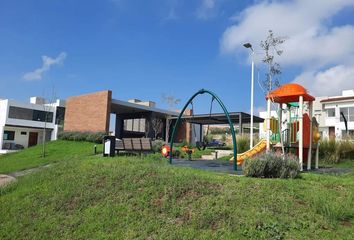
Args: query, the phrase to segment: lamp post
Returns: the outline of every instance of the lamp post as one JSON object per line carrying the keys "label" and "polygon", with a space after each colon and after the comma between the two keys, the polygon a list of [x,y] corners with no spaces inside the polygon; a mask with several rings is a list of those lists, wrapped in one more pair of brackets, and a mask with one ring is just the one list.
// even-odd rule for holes
{"label": "lamp post", "polygon": [[253,146],[253,110],[254,88],[254,51],[252,47],[251,43],[246,43],[242,46],[251,50],[251,108],[250,112],[251,110],[250,116],[251,114],[250,131],[250,150]]}

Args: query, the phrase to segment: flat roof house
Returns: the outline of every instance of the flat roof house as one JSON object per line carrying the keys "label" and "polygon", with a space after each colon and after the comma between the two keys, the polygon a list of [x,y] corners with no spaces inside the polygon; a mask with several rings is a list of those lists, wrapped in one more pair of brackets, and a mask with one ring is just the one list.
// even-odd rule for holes
{"label": "flat roof house", "polygon": [[348,135],[354,136],[354,90],[343,90],[342,95],[338,96],[324,97],[316,98],[316,101],[320,102],[320,108],[317,110],[323,110],[318,112],[318,118],[320,125],[320,130],[324,138],[342,138]]}
{"label": "flat roof house", "polygon": [[46,141],[52,140],[56,140],[58,132],[62,129],[62,125],[64,121],[65,109],[65,102],[61,100],[57,100],[53,103],[45,103],[43,99],[38,97],[32,97],[29,103],[24,103],[8,99],[4,99],[0,100],[0,135],[2,136],[0,139],[0,153],[5,153],[24,148],[36,145],[38,143],[42,142],[44,135]]}

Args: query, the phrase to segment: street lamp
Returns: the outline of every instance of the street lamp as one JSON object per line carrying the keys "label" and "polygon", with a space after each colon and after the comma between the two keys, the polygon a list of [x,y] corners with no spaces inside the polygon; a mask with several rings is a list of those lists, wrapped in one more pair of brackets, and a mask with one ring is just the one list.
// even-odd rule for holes
{"label": "street lamp", "polygon": [[254,51],[252,47],[251,43],[247,43],[243,44],[244,47],[251,50],[251,86],[251,111],[250,116],[251,114],[250,131],[250,150],[253,146],[253,111],[254,87]]}

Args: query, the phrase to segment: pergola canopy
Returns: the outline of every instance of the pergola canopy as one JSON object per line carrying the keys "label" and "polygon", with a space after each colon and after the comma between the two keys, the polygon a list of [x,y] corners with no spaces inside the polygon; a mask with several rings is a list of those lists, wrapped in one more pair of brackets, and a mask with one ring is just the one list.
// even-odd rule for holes
{"label": "pergola canopy", "polygon": [[[228,124],[228,122],[227,118],[224,113],[212,113],[211,115],[209,114],[198,114],[193,116],[193,115],[184,115],[180,118],[184,121],[195,124],[205,125]],[[231,119],[234,124],[238,124],[240,123],[245,124],[250,123],[251,118],[250,114],[242,112],[230,112],[229,114]],[[265,120],[264,119],[253,115],[253,119],[254,123],[261,123]],[[177,119],[177,117],[172,117],[171,120]]]}
{"label": "pergola canopy", "polygon": [[270,98],[273,102],[280,103],[284,103],[299,102],[299,97],[302,96],[304,101],[314,101],[315,99],[314,97],[308,94],[306,89],[302,86],[298,84],[294,83],[289,83],[283,85],[276,89],[270,92],[266,97],[267,101]]}
{"label": "pergola canopy", "polygon": [[148,106],[128,102],[114,99],[113,98],[110,107],[110,113],[113,113],[130,118],[136,118],[141,115],[154,113],[153,114],[158,117],[165,118],[166,118],[170,116],[178,116],[179,112],[170,111]]}

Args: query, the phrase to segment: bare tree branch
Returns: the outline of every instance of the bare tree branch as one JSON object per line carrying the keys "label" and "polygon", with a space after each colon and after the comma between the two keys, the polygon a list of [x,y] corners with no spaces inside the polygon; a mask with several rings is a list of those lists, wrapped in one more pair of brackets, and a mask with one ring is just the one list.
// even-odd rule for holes
{"label": "bare tree branch", "polygon": [[278,76],[282,73],[280,65],[276,62],[274,62],[275,55],[280,56],[282,55],[283,51],[283,50],[278,49],[279,46],[285,42],[287,38],[285,37],[278,37],[274,36],[273,30],[269,30],[269,33],[265,41],[261,41],[260,45],[263,50],[264,50],[265,54],[264,59],[263,57],[262,62],[268,65],[268,70],[266,74],[266,78],[262,83],[265,89],[269,92],[275,87],[279,86],[280,81]]}

